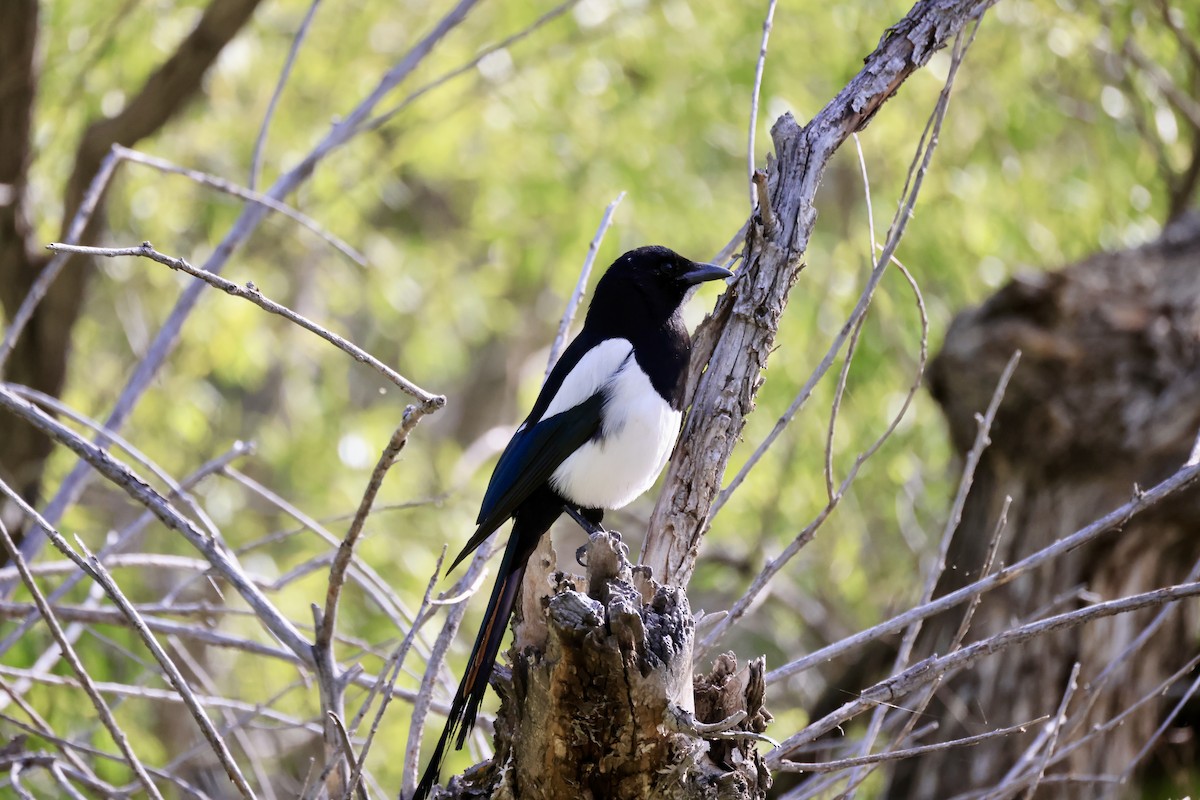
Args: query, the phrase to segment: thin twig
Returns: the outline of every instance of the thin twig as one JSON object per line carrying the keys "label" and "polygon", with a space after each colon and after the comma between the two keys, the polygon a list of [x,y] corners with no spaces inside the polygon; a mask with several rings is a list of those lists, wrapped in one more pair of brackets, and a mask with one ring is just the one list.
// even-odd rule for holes
{"label": "thin twig", "polygon": [[[64,656],[95,709],[101,721],[148,795],[156,800],[162,800],[162,796],[139,759],[134,752],[125,734],[117,724],[109,708],[70,642],[66,637],[52,609],[28,569],[26,561],[14,543],[4,522],[0,519],[0,541],[38,607],[42,617],[62,650]],[[11,497],[19,497],[1,480],[0,488]]]}
{"label": "thin twig", "polygon": [[314,234],[360,267],[369,266],[365,255],[343,240],[324,228],[316,221],[284,202],[227,180],[198,170],[182,167],[167,160],[114,144],[113,149],[124,160],[150,167],[160,172],[183,176],[200,185],[261,205],[294,221]]}
{"label": "thin twig", "polygon": [[983,742],[1017,733],[1024,733],[1030,727],[1049,719],[1048,715],[1027,722],[991,731],[981,734],[934,744],[920,746],[871,755],[842,759],[826,762],[799,762],[783,759],[776,769],[785,772],[794,772],[815,774],[820,773],[835,772],[847,769],[896,761],[954,748],[974,746]]}
{"label": "thin twig", "polygon": [[1125,524],[1141,513],[1190,486],[1200,478],[1200,464],[1181,469],[1148,491],[1140,492],[1129,501],[1075,532],[998,571],[927,603],[913,608],[891,619],[820,649],[769,672],[766,677],[768,685],[783,680],[819,664],[841,656],[868,642],[904,629],[917,619],[927,618],[1012,581],[1020,575],[1076,549]]}
{"label": "thin twig", "polygon": [[608,204],[596,232],[590,244],[574,291],[561,318],[557,334],[550,348],[545,376],[547,378],[557,361],[573,320],[586,288],[595,259],[606,232],[611,225],[614,213],[626,194],[622,190],[613,201]]}
{"label": "thin twig", "polygon": [[339,545],[331,567],[322,626],[316,633],[316,644],[317,648],[328,647],[333,637],[337,616],[340,594],[351,564],[355,545],[360,536],[386,474],[398,458],[406,443],[409,435],[424,415],[420,409],[410,405],[404,411],[401,424],[395,431],[376,464],[347,533]]}
{"label": "thin twig", "polygon": [[[220,541],[204,534],[188,519],[182,515],[161,495],[127,467],[98,446],[84,439],[31,404],[0,386],[0,406],[20,416],[54,440],[68,447],[103,475],[151,511],[168,527],[181,533],[238,592],[255,611],[260,622],[307,664],[312,664],[312,648],[292,623],[284,617],[248,577]],[[26,503],[19,495],[0,484],[13,501],[49,536],[52,524]]]}
{"label": "thin twig", "polygon": [[[358,765],[353,772],[343,800],[349,800],[351,793],[359,783],[362,770],[380,724],[388,706],[392,690],[399,676],[403,663],[419,629],[431,616],[431,612],[434,607],[431,602],[432,594],[438,580],[447,551],[444,545],[426,588],[416,620],[396,649],[389,661],[379,673],[379,681],[371,690],[352,723],[351,730],[356,731],[365,713],[370,706],[380,684],[386,680],[388,689],[383,695],[358,758]],[[406,747],[405,760],[405,770],[411,759],[414,764],[417,756]]]}
{"label": "thin twig", "polygon": [[[16,342],[37,308],[68,261],[67,255],[58,255],[46,264],[26,295],[8,327],[3,341],[0,345],[0,377],[4,372],[4,367],[14,348]],[[72,220],[65,241],[75,244],[80,241],[109,183],[120,160],[115,152],[109,151],[92,179]]]}
{"label": "thin twig", "polygon": [[[259,716],[288,728],[304,730],[318,735],[322,733],[321,726],[314,722],[306,722],[279,711],[259,704],[222,697],[196,695],[202,706],[235,711]],[[121,698],[136,698],[178,705],[183,702],[179,694],[171,690],[106,681],[91,681],[98,693],[113,695]],[[41,685],[74,688],[83,688],[81,682],[73,678],[53,674],[37,673],[32,670],[0,665],[0,674],[16,678],[25,678]],[[147,768],[151,773],[156,774],[152,768]]]}
{"label": "thin twig", "polygon": [[[327,716],[338,733],[341,745],[352,774],[361,774],[362,764],[355,758],[350,737],[341,718],[332,712],[327,712]],[[347,797],[357,793],[359,800],[369,800],[366,790],[360,783],[355,791],[348,789]]]}
{"label": "thin twig", "polygon": [[[436,640],[426,666],[413,708],[405,754],[405,761],[402,773],[402,796],[408,797],[413,794],[417,780],[417,758],[429,706],[432,700],[434,680],[441,670],[450,646],[457,633],[467,609],[466,602],[451,606],[442,630]],[[479,548],[466,569],[455,585],[455,590],[461,591],[463,586],[475,583],[485,568],[487,561],[498,548],[497,540],[493,536]]]}
{"label": "thin twig", "polygon": [[856,322],[846,348],[846,353],[835,385],[834,396],[831,402],[829,420],[826,432],[823,471],[828,502],[833,502],[835,498],[833,464],[834,439],[837,421],[848,380],[849,370],[855,354],[860,336],[866,321],[866,315],[862,315]]}
{"label": "thin twig", "polygon": [[1120,778],[1122,783],[1127,783],[1131,776],[1164,734],[1174,723],[1187,705],[1200,689],[1200,675],[1189,686],[1173,707],[1165,716],[1154,732],[1146,741],[1138,752],[1130,761],[1121,774]]}
{"label": "thin twig", "polygon": [[423,85],[414,91],[398,104],[364,123],[360,129],[365,132],[377,130],[422,96],[467,73],[476,67],[485,59],[492,54],[508,48],[535,32],[542,27],[560,16],[577,4],[580,0],[567,0],[543,15],[525,28],[479,51],[474,58],[458,67]]}
{"label": "thin twig", "polygon": [[[999,377],[988,406],[982,416],[977,416],[977,431],[975,440],[965,459],[958,488],[941,538],[936,559],[926,577],[926,582],[917,605],[924,605],[932,599],[938,581],[944,571],[946,558],[955,533],[958,528],[968,495],[973,484],[976,471],[984,452],[991,443],[990,433],[1010,381],[1021,358],[1021,350],[1016,350],[1011,355]],[[894,672],[905,668],[924,621],[918,617],[905,632],[894,667]]]}
{"label": "thin twig", "polygon": [[[824,473],[828,501],[833,501],[833,443],[837,420],[848,377],[849,370],[865,320],[865,314],[855,325],[839,375],[832,403],[826,439]],[[856,132],[852,137],[854,141],[862,178],[869,237],[868,262],[874,267],[877,249],[874,217],[869,176],[861,141]],[[924,346],[922,346],[921,373],[924,367]],[[917,290],[918,303],[925,314],[918,289]],[[909,282],[915,285],[915,281],[906,272]]]}
{"label": "thin twig", "polygon": [[275,110],[290,76],[298,54],[321,0],[312,1],[293,38],[280,75],[271,96],[253,149],[248,182],[251,190],[257,186],[262,164],[262,155]]}
{"label": "thin twig", "polygon": [[[320,688],[321,703],[325,712],[326,728],[325,740],[328,752],[335,736],[346,737],[341,721],[344,714],[344,684],[333,651],[332,645],[340,597],[353,556],[355,547],[385,476],[406,444],[409,435],[424,415],[423,411],[415,406],[408,406],[403,415],[401,425],[396,429],[377,462],[350,527],[334,555],[327,585],[326,602],[323,613],[318,615],[314,645],[314,657]],[[353,752],[347,745],[344,751],[351,773],[359,772],[354,761]]]}
{"label": "thin twig", "polygon": [[920,289],[912,275],[893,256],[892,260],[898,267],[913,291],[920,316],[922,327],[918,365],[904,401],[887,427],[868,448],[858,455],[839,487],[823,508],[793,539],[775,558],[769,560],[751,582],[750,586],[728,611],[725,617],[718,621],[696,649],[694,655],[696,659],[703,657],[753,606],[757,598],[769,585],[774,576],[814,538],[817,531],[836,508],[864,465],[892,435],[906,414],[920,387],[927,358],[928,319]]}
{"label": "thin twig", "polygon": [[[751,178],[750,193],[750,207],[751,215],[755,213],[756,202],[763,190],[756,180],[756,161],[755,146],[760,94],[770,36],[777,0],[768,0],[768,7],[762,26],[762,35],[759,52],[756,63],[751,98],[750,116],[748,130],[747,161],[747,173]],[[770,213],[768,205],[767,214],[764,215],[764,227]]]}
{"label": "thin twig", "polygon": [[784,741],[781,747],[767,753],[763,759],[769,768],[774,768],[793,750],[833,730],[864,711],[882,702],[893,702],[944,674],[965,669],[979,660],[1040,636],[1059,630],[1077,627],[1097,619],[1157,606],[1200,595],[1200,582],[1167,587],[1096,604],[1078,610],[1057,615],[1007,630],[942,657],[929,657],[900,674],[889,677],[864,691],[859,698],[846,704]]}
{"label": "thin twig", "polygon": [[1038,765],[1035,776],[1028,788],[1025,800],[1032,800],[1035,792],[1043,778],[1047,764],[1055,749],[1062,729],[1066,722],[1067,708],[1075,692],[1081,667],[1080,662],[1075,662],[1067,682],[1065,690],[1057,710],[1049,725],[1049,737]]}
{"label": "thin twig", "polygon": [[[988,549],[979,575],[986,575],[991,572],[1002,534],[1007,525],[1007,515],[1012,501],[1012,497],[1006,496],[1001,508],[989,542]],[[911,710],[899,735],[901,740],[911,731],[919,716],[923,714],[943,681],[940,677],[931,683],[915,706]],[[948,652],[955,652],[959,650],[968,632],[975,613],[982,600],[982,595],[976,595],[970,601],[958,628],[949,645]],[[902,665],[894,666],[893,673],[907,665],[907,658]]]}
{"label": "thin twig", "polygon": [[86,247],[54,243],[47,245],[47,249],[58,252],[70,252],[102,257],[143,257],[185,273],[231,295],[251,302],[270,313],[276,314],[313,333],[345,352],[361,363],[370,366],[402,390],[419,401],[423,412],[430,413],[445,405],[445,396],[428,393],[353,343],[335,334],[288,308],[266,298],[252,282],[242,286],[210,272],[194,267],[184,259],[171,257],[155,250],[149,242],[143,242],[140,246],[119,248]]}
{"label": "thin twig", "polygon": [[218,760],[243,797],[253,799],[255,795],[235,761],[224,740],[216,730],[183,676],[174,662],[158,642],[144,620],[130,601],[125,596],[96,556],[87,549],[82,540],[76,537],[76,543],[82,552],[91,575],[102,587],[120,611],[124,614],[165,673],[169,683],[180,696],[183,702],[196,721]]}
{"label": "thin twig", "polygon": [[[217,614],[251,614],[240,610],[216,607],[178,610],[165,607],[150,610],[145,606],[134,606],[149,630],[162,634],[192,639],[206,645],[240,651],[259,656],[279,659],[292,664],[302,664],[299,658],[289,650],[238,636],[196,624],[187,624],[145,615],[155,613],[191,613],[207,617]],[[118,609],[83,606],[70,606],[52,605],[54,612],[63,620],[90,625],[111,625],[124,626],[129,624],[128,620]],[[2,603],[0,607],[0,619],[23,617],[29,613],[32,605],[24,603]],[[32,575],[38,574],[37,570],[31,570]]]}

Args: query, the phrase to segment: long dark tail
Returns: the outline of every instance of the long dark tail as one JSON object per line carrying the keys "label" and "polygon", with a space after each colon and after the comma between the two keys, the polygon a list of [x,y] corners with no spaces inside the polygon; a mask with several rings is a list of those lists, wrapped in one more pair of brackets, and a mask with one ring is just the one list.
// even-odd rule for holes
{"label": "long dark tail", "polygon": [[548,524],[539,530],[532,530],[519,519],[514,525],[500,566],[497,580],[491,595],[484,620],[476,639],[466,672],[459,685],[451,705],[446,725],[412,800],[425,800],[438,780],[441,766],[449,741],[457,734],[455,749],[461,750],[473,726],[490,679],[524,573],[527,561],[539,538],[549,528]]}

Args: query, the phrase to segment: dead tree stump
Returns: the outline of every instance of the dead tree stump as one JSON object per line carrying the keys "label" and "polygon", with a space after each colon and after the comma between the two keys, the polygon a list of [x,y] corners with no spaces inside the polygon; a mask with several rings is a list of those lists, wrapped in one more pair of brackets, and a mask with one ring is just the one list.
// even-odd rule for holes
{"label": "dead tree stump", "polygon": [[[502,697],[496,725],[496,756],[452,781],[442,798],[492,798],[496,800],[639,800],[747,800],[764,797],[771,780],[757,753],[753,736],[764,729],[771,716],[763,707],[764,666],[760,658],[739,671],[732,655],[721,656],[710,675],[692,679],[693,618],[683,589],[657,584],[645,568],[631,566],[619,537],[599,535],[588,546],[586,579],[551,571],[548,545],[533,554],[524,588],[528,597],[518,614],[511,672],[498,671],[492,682]],[[714,731],[714,724],[729,719],[728,730]],[[530,588],[553,587],[549,597]]]}
{"label": "dead tree stump", "polygon": [[[1005,497],[1013,498],[995,562],[1007,564],[1046,546],[1129,500],[1133,493],[1170,475],[1187,460],[1200,426],[1200,219],[1192,218],[1169,228],[1161,239],[1138,249],[1096,256],[1058,271],[1014,280],[979,307],[956,317],[930,373],[931,390],[945,413],[956,450],[965,454],[977,434],[977,416],[988,404],[1004,364],[1018,348],[1023,354],[1002,403],[936,592],[942,595],[978,577]],[[1081,665],[1079,682],[1068,709],[1068,721],[1054,739],[1054,752],[1068,754],[1047,766],[1037,797],[1124,797],[1135,789],[1110,782],[1129,766],[1177,698],[1154,697],[1113,728],[1087,739],[1088,734],[1144,698],[1200,651],[1200,605],[1193,599],[1170,608],[1157,631],[1139,646],[1138,640],[1160,610],[1118,616],[1039,639],[992,657],[941,687],[928,711],[939,720],[939,739],[967,736],[1056,712],[1075,662]],[[980,639],[1037,617],[1188,580],[1200,557],[1200,497],[1194,490],[1138,517],[1124,528],[984,597],[966,641]],[[967,749],[942,751],[898,765],[889,788],[893,798],[945,798],[1011,780],[1041,764],[1043,751],[1026,751],[1034,737],[1004,737]],[[965,613],[959,608],[929,621],[913,658],[945,652]],[[1195,739],[1183,743],[1193,765],[1197,757]]]}

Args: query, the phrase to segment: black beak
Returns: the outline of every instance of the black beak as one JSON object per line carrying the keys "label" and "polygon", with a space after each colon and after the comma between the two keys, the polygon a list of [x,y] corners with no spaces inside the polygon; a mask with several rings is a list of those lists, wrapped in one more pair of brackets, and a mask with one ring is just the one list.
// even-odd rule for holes
{"label": "black beak", "polygon": [[719,265],[706,263],[693,263],[690,269],[680,277],[681,282],[688,286],[693,286],[703,282],[720,279],[728,279],[734,275],[731,271]]}

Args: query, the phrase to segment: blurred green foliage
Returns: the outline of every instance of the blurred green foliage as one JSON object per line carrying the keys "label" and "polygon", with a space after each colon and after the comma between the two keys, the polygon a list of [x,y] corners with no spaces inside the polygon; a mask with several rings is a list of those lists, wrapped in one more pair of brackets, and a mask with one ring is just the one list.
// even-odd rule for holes
{"label": "blurred green foliage", "polygon": [[[351,339],[449,403],[422,423],[384,485],[381,504],[429,500],[419,507],[381,511],[372,518],[359,553],[415,608],[443,543],[454,553],[466,539],[496,451],[536,394],[550,342],[605,204],[627,192],[597,260],[597,271],[628,247],[656,241],[703,260],[722,248],[747,216],[746,143],[751,89],[766,3],[585,0],[561,18],[402,108],[388,124],[333,155],[291,201],[367,255],[362,269],[284,217],[269,218],[225,272]],[[1170,71],[1181,58],[1151,3],[1003,0],[988,14],[958,79],[936,155],[898,256],[921,284],[934,349],[956,309],[980,300],[1017,270],[1050,268],[1100,249],[1130,246],[1155,235],[1167,207],[1160,164],[1183,165],[1191,148],[1162,98],[1132,94],[1114,59],[1127,36]],[[214,291],[192,315],[179,346],[125,430],[131,441],[176,478],[245,439],[258,446],[238,467],[340,535],[407,400],[374,373],[294,326]],[[828,522],[727,645],[745,659],[765,652],[772,667],[914,601],[958,475],[935,406],[923,393]],[[188,31],[204,6],[196,0],[108,3],[50,0],[45,5],[33,186],[35,224],[45,242],[58,236],[62,191],[80,133],[89,121],[117,110]],[[351,0],[321,5],[267,134],[261,189],[297,161],[448,8],[447,2]],[[790,402],[851,310],[869,267],[868,213],[857,155],[849,145],[829,165],[818,201],[819,220],[758,401],[731,469],[737,469]],[[691,591],[694,608],[725,608],[826,502],[822,464],[835,369],[714,523]],[[208,77],[203,98],[141,150],[246,184],[255,138],[307,0],[267,1]],[[771,37],[757,131],[756,163],[770,151],[769,125],[785,110],[805,121],[841,88],[907,2],[780,3]],[[98,262],[75,341],[66,403],[102,419],[187,279],[146,260]],[[909,285],[894,271],[885,278],[859,344],[834,438],[835,482],[897,411],[916,370],[921,323]],[[201,264],[240,210],[240,201],[143,167],[126,164],[108,198],[108,243],[151,241],[161,250]],[[882,242],[918,140],[946,73],[949,55],[941,52],[885,106],[861,137],[878,240]],[[484,46],[529,25],[552,4],[481,3],[387,104],[468,61]],[[211,477],[196,495],[234,548],[298,523],[232,480]],[[221,651],[207,658],[221,692],[258,703],[297,678],[288,664]],[[137,513],[117,493],[98,485],[62,524],[94,547]],[[127,631],[103,627],[83,642],[99,679],[140,681],[142,650]],[[146,759],[159,764],[180,752],[160,709],[128,701],[118,709]],[[312,533],[300,532],[244,554],[248,570],[280,577],[327,549]],[[347,636],[387,648],[404,634],[357,591],[349,591],[341,622]],[[409,708],[393,704],[369,764],[382,785],[396,791]],[[823,678],[813,675],[774,692],[769,702],[784,733],[795,729]],[[277,596],[282,607],[300,621],[325,593],[321,568]],[[181,575],[118,569],[117,576],[140,599],[160,597]],[[39,689],[48,719],[67,730],[90,711]],[[315,691],[300,687],[283,698],[279,709],[305,719],[315,714]],[[175,535],[151,525],[143,550],[191,555]],[[652,495],[611,519],[636,542]],[[46,645],[40,628],[5,660],[27,666]],[[455,674],[467,653],[476,607],[452,651]],[[235,616],[222,629],[262,637],[254,620]],[[59,451],[48,476],[50,492],[73,461]],[[694,324],[715,299],[711,287],[688,310]],[[1195,31],[1200,8],[1177,2],[1176,12]],[[179,597],[212,599],[212,588],[197,580]],[[420,665],[412,659],[401,684],[416,688]],[[1161,155],[1137,123],[1146,118],[1163,146]],[[565,527],[563,553],[573,553],[579,535]],[[303,777],[302,759],[280,767]]]}

